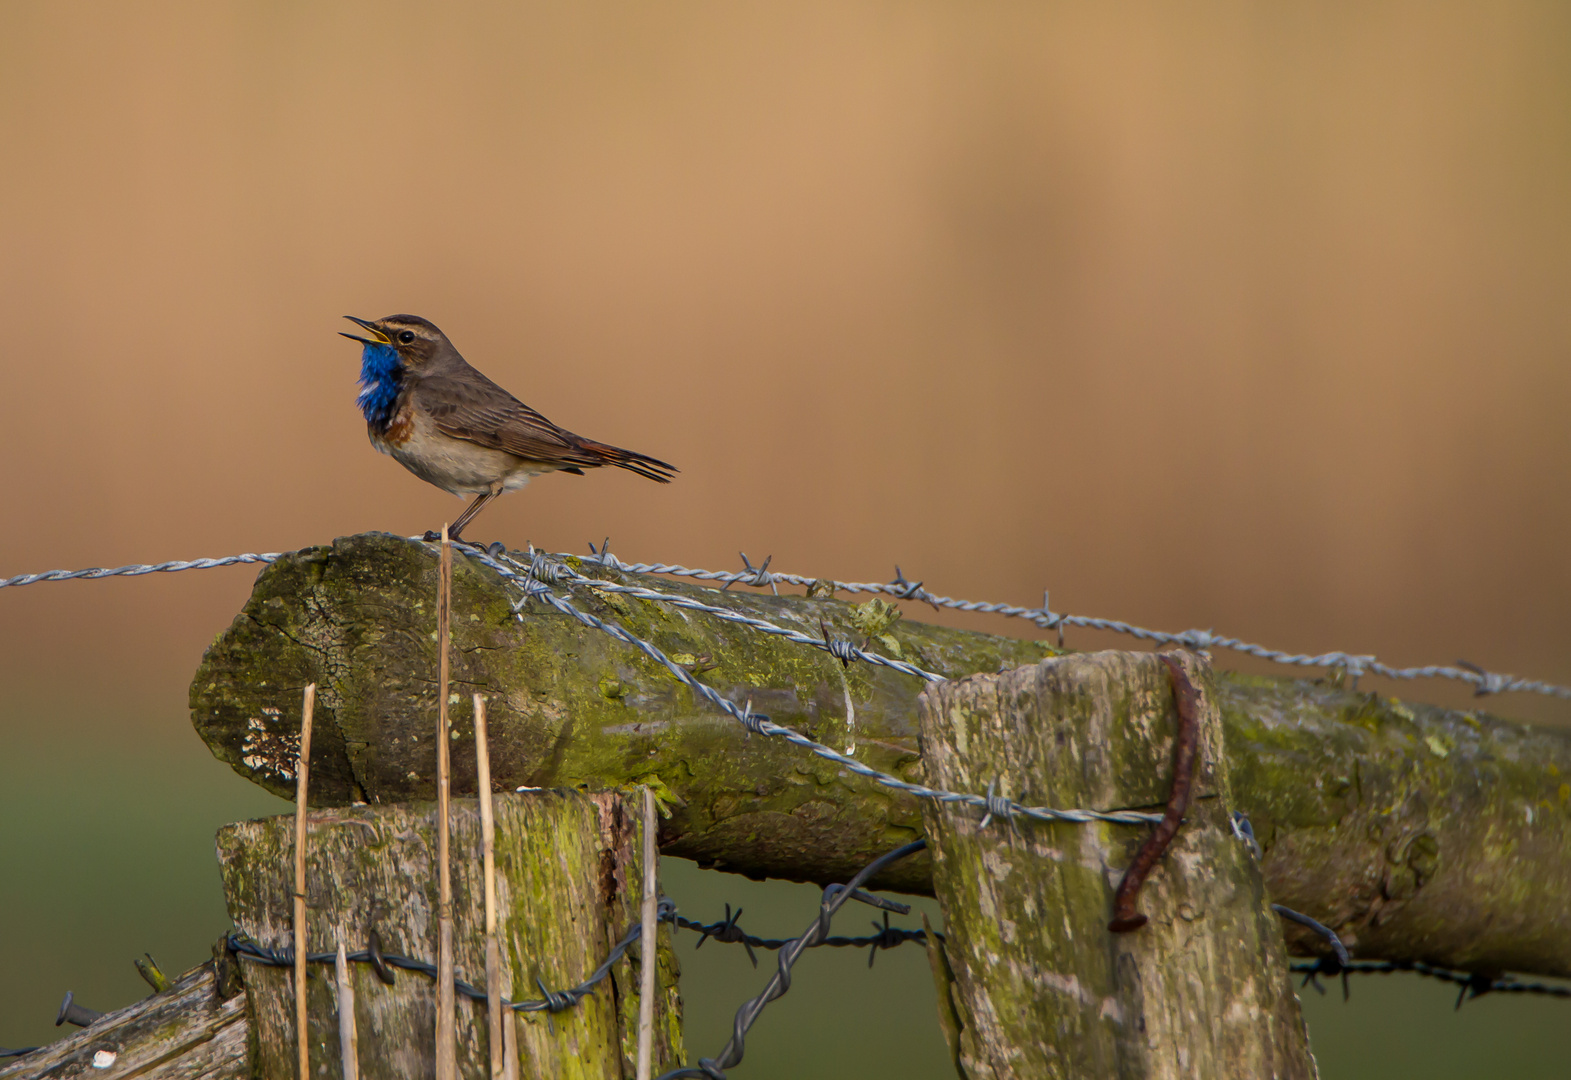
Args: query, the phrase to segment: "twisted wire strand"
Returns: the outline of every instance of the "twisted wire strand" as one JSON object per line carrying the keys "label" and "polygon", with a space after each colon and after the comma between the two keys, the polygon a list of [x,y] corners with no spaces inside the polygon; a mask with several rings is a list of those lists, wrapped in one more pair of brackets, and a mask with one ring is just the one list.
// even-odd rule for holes
{"label": "twisted wire strand", "polygon": [[154,573],[175,572],[194,569],[206,569],[239,564],[271,564],[285,553],[246,553],[224,557],[169,561],[155,564],[130,564],[113,568],[89,568],[69,571],[59,570],[20,575],[0,580],[0,588],[14,587],[37,583],[81,579],[92,580],[123,576],[139,576]]}

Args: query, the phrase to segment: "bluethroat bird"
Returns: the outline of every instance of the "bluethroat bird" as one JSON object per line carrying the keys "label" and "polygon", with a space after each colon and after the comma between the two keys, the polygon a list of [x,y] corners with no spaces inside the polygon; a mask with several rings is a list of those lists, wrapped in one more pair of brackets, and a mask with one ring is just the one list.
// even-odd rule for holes
{"label": "bluethroat bird", "polygon": [[436,325],[415,315],[392,315],[373,322],[346,315],[371,336],[342,335],[363,344],[358,404],[366,419],[371,443],[420,478],[453,494],[477,496],[448,531],[457,540],[464,527],[496,496],[522,487],[537,474],[558,471],[581,475],[584,469],[613,465],[666,484],[678,470],[661,460],[577,436],[553,423],[470,366]]}

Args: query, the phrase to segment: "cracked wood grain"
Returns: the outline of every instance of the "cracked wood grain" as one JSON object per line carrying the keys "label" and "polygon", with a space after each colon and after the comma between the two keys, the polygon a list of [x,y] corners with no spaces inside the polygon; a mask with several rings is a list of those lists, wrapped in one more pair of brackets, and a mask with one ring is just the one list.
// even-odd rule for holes
{"label": "cracked wood grain", "polygon": [[236,1080],[249,1077],[247,1058],[248,1022],[244,995],[219,996],[212,962],[179,976],[172,987],[125,1008],[106,1014],[93,1024],[0,1068],[0,1080],[64,1080],[81,1077],[109,1080]]}

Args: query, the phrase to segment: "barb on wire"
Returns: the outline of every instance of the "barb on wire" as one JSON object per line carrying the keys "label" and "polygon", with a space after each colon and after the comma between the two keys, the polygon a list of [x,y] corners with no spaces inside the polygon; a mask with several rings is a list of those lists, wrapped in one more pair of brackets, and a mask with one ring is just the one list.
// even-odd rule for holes
{"label": "barb on wire", "polygon": [[780,595],[773,575],[767,571],[772,559],[772,555],[768,556],[760,566],[754,568],[745,552],[738,552],[744,564],[745,573],[727,582],[721,591],[727,591],[732,584],[742,583],[758,587],[769,587],[775,596]]}
{"label": "barb on wire", "polygon": [[[849,639],[840,639],[833,636],[824,618],[820,616],[818,621],[826,650],[833,656],[841,661],[843,669],[848,669],[852,661],[860,658],[860,651]],[[863,650],[869,642],[864,641]]]}
{"label": "barb on wire", "polygon": [[873,967],[877,952],[881,948],[887,950],[914,939],[912,935],[919,935],[925,942],[925,931],[909,931],[901,928],[891,927],[889,923],[889,916],[886,911],[883,916],[882,926],[876,921],[872,923],[875,933],[869,947],[868,964],[869,970]]}
{"label": "barb on wire", "polygon": [[1486,696],[1502,692],[1508,688],[1511,681],[1510,677],[1488,671],[1478,665],[1465,660],[1456,660],[1456,666],[1476,674],[1480,680],[1474,688],[1474,697]]}
{"label": "barb on wire", "polygon": [[936,611],[940,610],[940,606],[935,597],[925,591],[923,582],[910,582],[905,578],[899,565],[897,563],[895,580],[888,586],[888,594],[900,599],[917,600],[930,604]]}
{"label": "barb on wire", "polygon": [[700,932],[701,936],[695,948],[701,948],[704,943],[711,938],[726,943],[742,943],[753,966],[757,968],[757,960],[752,943],[736,923],[744,911],[739,905],[733,915],[730,903],[726,903],[726,917],[719,923],[709,926],[696,925],[692,927]]}
{"label": "barb on wire", "polygon": [[916,840],[882,856],[867,865],[844,886],[826,888],[815,920],[799,937],[790,941],[779,951],[777,969],[760,993],[737,1009],[730,1039],[715,1059],[701,1059],[696,1067],[679,1068],[663,1074],[660,1080],[675,1080],[679,1077],[693,1077],[725,1080],[725,1070],[739,1064],[744,1055],[746,1034],[767,1005],[790,990],[792,968],[806,949],[822,944],[828,936],[832,917],[845,902],[858,894],[859,887],[889,865],[926,847],[926,840]]}

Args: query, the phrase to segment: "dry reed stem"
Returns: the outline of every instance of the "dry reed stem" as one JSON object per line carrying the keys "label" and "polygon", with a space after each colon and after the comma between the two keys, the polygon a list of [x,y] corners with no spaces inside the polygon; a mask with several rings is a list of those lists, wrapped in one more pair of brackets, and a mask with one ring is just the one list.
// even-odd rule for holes
{"label": "dry reed stem", "polygon": [[473,694],[473,702],[479,803],[482,831],[482,847],[485,917],[486,975],[488,1037],[492,1080],[504,1080],[504,1055],[501,1002],[501,962],[498,936],[495,867],[495,829],[493,812],[485,702],[481,695]]}
{"label": "dry reed stem", "polygon": [[517,1030],[517,1014],[514,1010],[508,1009],[503,1019],[504,1071],[502,1080],[519,1080],[518,1066],[519,1056]]}
{"label": "dry reed stem", "polygon": [[338,994],[339,1032],[341,1059],[341,1071],[343,1080],[359,1080],[358,1057],[358,1043],[355,1016],[355,1001],[353,983],[344,944],[339,940],[335,962],[335,970]]}
{"label": "dry reed stem", "polygon": [[652,1057],[653,1021],[657,958],[657,877],[658,857],[656,841],[655,799],[652,788],[645,786],[643,792],[643,893],[640,946],[640,1001],[638,1039],[637,1080],[650,1080],[652,1073]]}
{"label": "dry reed stem", "polygon": [[452,547],[445,523],[442,529],[437,611],[439,664],[437,756],[439,897],[438,918],[438,961],[435,1072],[436,1080],[456,1080],[456,1009],[454,979],[452,894],[449,848],[450,779],[450,739],[448,709]]}
{"label": "dry reed stem", "polygon": [[304,690],[297,771],[296,821],[293,907],[298,1058],[299,1080],[310,1080],[306,974],[307,964],[305,869],[309,762],[316,684],[307,684]]}

